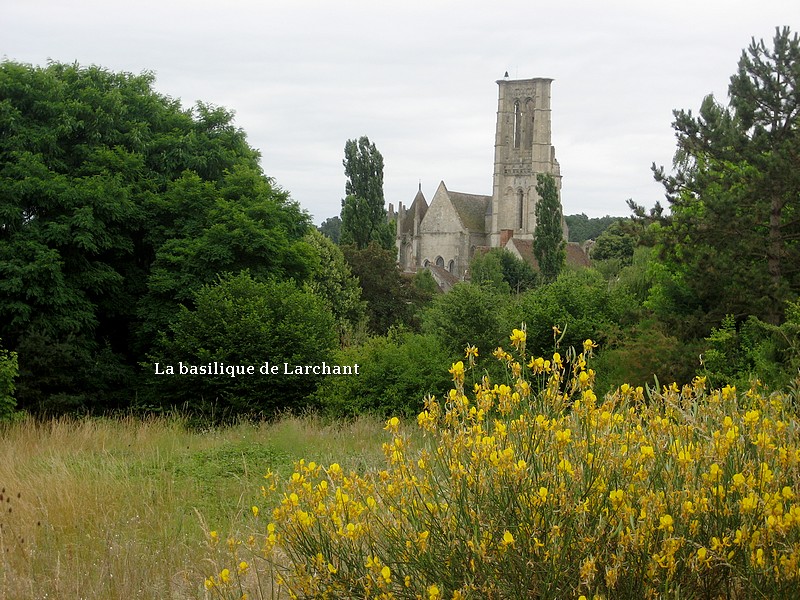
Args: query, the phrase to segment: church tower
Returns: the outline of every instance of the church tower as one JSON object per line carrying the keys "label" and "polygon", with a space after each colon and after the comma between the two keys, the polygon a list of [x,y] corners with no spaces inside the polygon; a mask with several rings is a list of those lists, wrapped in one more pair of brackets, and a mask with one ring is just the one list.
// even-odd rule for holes
{"label": "church tower", "polygon": [[499,89],[493,181],[493,192],[490,209],[486,216],[486,227],[490,245],[495,248],[512,237],[519,239],[532,239],[536,222],[535,209],[538,198],[536,187],[538,173],[548,173],[554,176],[560,196],[561,181],[560,170],[551,141],[551,119],[550,94],[552,79],[544,78],[509,80],[506,73],[505,79],[497,81]]}

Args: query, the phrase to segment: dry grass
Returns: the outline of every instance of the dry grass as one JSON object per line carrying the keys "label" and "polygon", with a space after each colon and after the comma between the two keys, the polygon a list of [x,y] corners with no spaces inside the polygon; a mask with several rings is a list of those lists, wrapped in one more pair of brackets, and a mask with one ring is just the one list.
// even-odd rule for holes
{"label": "dry grass", "polygon": [[225,534],[236,532],[253,504],[265,504],[258,491],[266,469],[290,473],[293,459],[305,458],[325,462],[337,461],[359,471],[381,462],[381,423],[365,418],[346,424],[328,424],[314,417],[287,417],[271,424],[241,424],[222,429],[192,430],[180,418],[136,419],[60,419],[42,423],[29,420],[0,429],[0,487],[2,494],[0,522],[0,599],[43,598],[129,599],[202,598],[207,542],[204,524]]}

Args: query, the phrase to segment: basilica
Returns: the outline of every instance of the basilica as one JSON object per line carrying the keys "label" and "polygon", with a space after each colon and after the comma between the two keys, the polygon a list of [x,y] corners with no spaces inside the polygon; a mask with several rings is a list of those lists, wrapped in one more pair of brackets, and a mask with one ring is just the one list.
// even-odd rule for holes
{"label": "basilica", "polygon": [[[551,79],[542,78],[511,80],[507,76],[498,81],[499,90],[494,159],[492,196],[451,191],[441,181],[429,204],[420,189],[409,206],[400,203],[396,212],[390,204],[389,217],[397,222],[398,265],[406,272],[414,272],[422,268],[428,268],[440,283],[442,279],[454,281],[469,279],[469,264],[474,254],[490,248],[504,247],[519,257],[535,264],[532,249],[536,223],[537,175],[546,172],[554,177],[560,197],[561,189],[561,172],[551,141]],[[567,248],[568,263],[588,264],[588,260],[579,247],[570,244]]]}

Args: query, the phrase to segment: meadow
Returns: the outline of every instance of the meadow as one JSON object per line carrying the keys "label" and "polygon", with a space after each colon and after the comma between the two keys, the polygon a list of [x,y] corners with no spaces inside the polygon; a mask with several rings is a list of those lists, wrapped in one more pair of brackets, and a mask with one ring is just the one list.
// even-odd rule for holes
{"label": "meadow", "polygon": [[266,471],[289,474],[294,460],[311,456],[328,463],[335,461],[360,472],[382,462],[380,422],[366,417],[345,423],[328,423],[314,417],[287,416],[270,423],[241,423],[221,428],[197,428],[179,416],[146,418],[128,417],[117,419],[67,418],[44,421],[27,420],[2,426],[0,433],[0,600],[25,598],[128,599],[204,598],[207,593],[203,585],[209,566],[208,530],[217,530],[226,536],[238,533],[253,504],[266,502],[260,491]]}
{"label": "meadow", "polygon": [[361,417],[336,422],[309,415],[202,428],[179,416],[24,420],[3,425],[0,441],[0,598],[196,598],[211,599],[358,598],[428,600],[563,598],[582,600],[661,598],[793,598],[800,580],[800,419],[797,412],[798,386],[776,393],[754,380],[748,389],[709,389],[702,375],[683,387],[673,384],[648,389],[623,384],[601,398],[594,392],[593,341],[542,357],[527,353],[525,329],[512,331],[509,351],[497,347],[493,357],[504,366],[506,376],[495,382],[475,367],[478,349],[467,346],[464,360],[451,364],[452,389],[440,398],[428,396],[416,419]]}

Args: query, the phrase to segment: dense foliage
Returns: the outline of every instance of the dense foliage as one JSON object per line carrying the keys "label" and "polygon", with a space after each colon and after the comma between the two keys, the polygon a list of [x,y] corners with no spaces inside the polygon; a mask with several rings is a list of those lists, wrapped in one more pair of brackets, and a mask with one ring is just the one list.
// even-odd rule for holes
{"label": "dense foliage", "polygon": [[18,374],[17,354],[0,347],[0,421],[5,420],[12,416],[16,406],[16,402],[14,397],[15,383],[15,379]]}
{"label": "dense foliage", "polygon": [[303,241],[309,217],[260,171],[257,152],[248,146],[243,132],[232,125],[232,112],[201,104],[190,110],[153,90],[153,76],[113,73],[97,67],[56,64],[41,68],[5,61],[0,67],[0,337],[20,358],[17,397],[20,407],[49,412],[82,409],[106,409],[130,404],[139,378],[136,368],[158,335],[178,314],[179,303],[191,305],[194,292],[222,271],[250,270],[254,277],[307,277],[312,251]]}
{"label": "dense foliage", "polygon": [[[338,342],[333,316],[325,302],[314,294],[299,289],[291,282],[256,281],[249,273],[244,272],[234,276],[225,274],[216,284],[203,286],[196,292],[193,309],[183,308],[149,358],[151,363],[159,363],[152,376],[153,396],[167,406],[181,405],[219,414],[258,414],[270,416],[281,410],[305,406],[310,395],[325,375],[320,372],[307,372],[306,366],[319,367],[326,363],[332,367],[333,351]],[[170,365],[178,375],[171,376],[165,372]],[[186,372],[181,375],[177,371],[185,368]],[[297,366],[304,370],[297,374]],[[251,373],[243,370],[252,367]]]}
{"label": "dense foliage", "polygon": [[344,244],[352,244],[361,250],[365,249],[371,242],[375,242],[385,249],[394,250],[394,232],[387,218],[383,188],[383,157],[368,137],[363,136],[356,140],[348,140],[345,145],[345,158],[343,162],[347,179],[345,189],[346,197],[342,202],[340,241]]}
{"label": "dense foliage", "polygon": [[584,213],[568,215],[563,216],[569,231],[569,236],[568,241],[582,243],[591,240],[597,239],[608,227],[619,219],[619,217],[607,216],[596,218],[590,218]]}
{"label": "dense foliage", "polygon": [[488,252],[475,254],[470,264],[470,280],[475,283],[491,285],[501,291],[507,291],[522,292],[535,286],[539,279],[538,275],[531,264],[517,257],[504,248],[492,248]]}
{"label": "dense foliage", "polygon": [[654,170],[666,188],[673,217],[662,238],[662,259],[672,277],[672,288],[664,288],[667,294],[681,299],[706,331],[729,313],[742,322],[749,314],[777,326],[782,320],[786,301],[795,299],[800,291],[800,219],[798,213],[798,191],[800,187],[800,39],[786,28],[777,31],[771,49],[762,41],[754,41],[742,54],[737,71],[730,79],[728,106],[720,105],[712,95],[705,98],[696,117],[691,111],[676,111],[674,127],[678,141],[675,172],[667,175],[663,168]]}
{"label": "dense foliage", "polygon": [[423,398],[429,394],[438,394],[447,388],[448,381],[447,372],[439,366],[451,358],[437,336],[419,334],[394,329],[386,336],[371,337],[361,345],[343,349],[336,354],[335,361],[340,364],[356,364],[360,365],[358,377],[331,377],[326,379],[315,394],[321,406],[329,415],[337,417],[350,417],[367,413],[382,415],[415,415],[421,408]]}
{"label": "dense foliage", "polygon": [[551,174],[538,174],[536,190],[540,198],[536,205],[536,225],[533,243],[533,253],[536,258],[542,278],[547,282],[553,281],[564,266],[566,257],[564,236],[562,222],[562,210],[558,195],[557,183]]}

